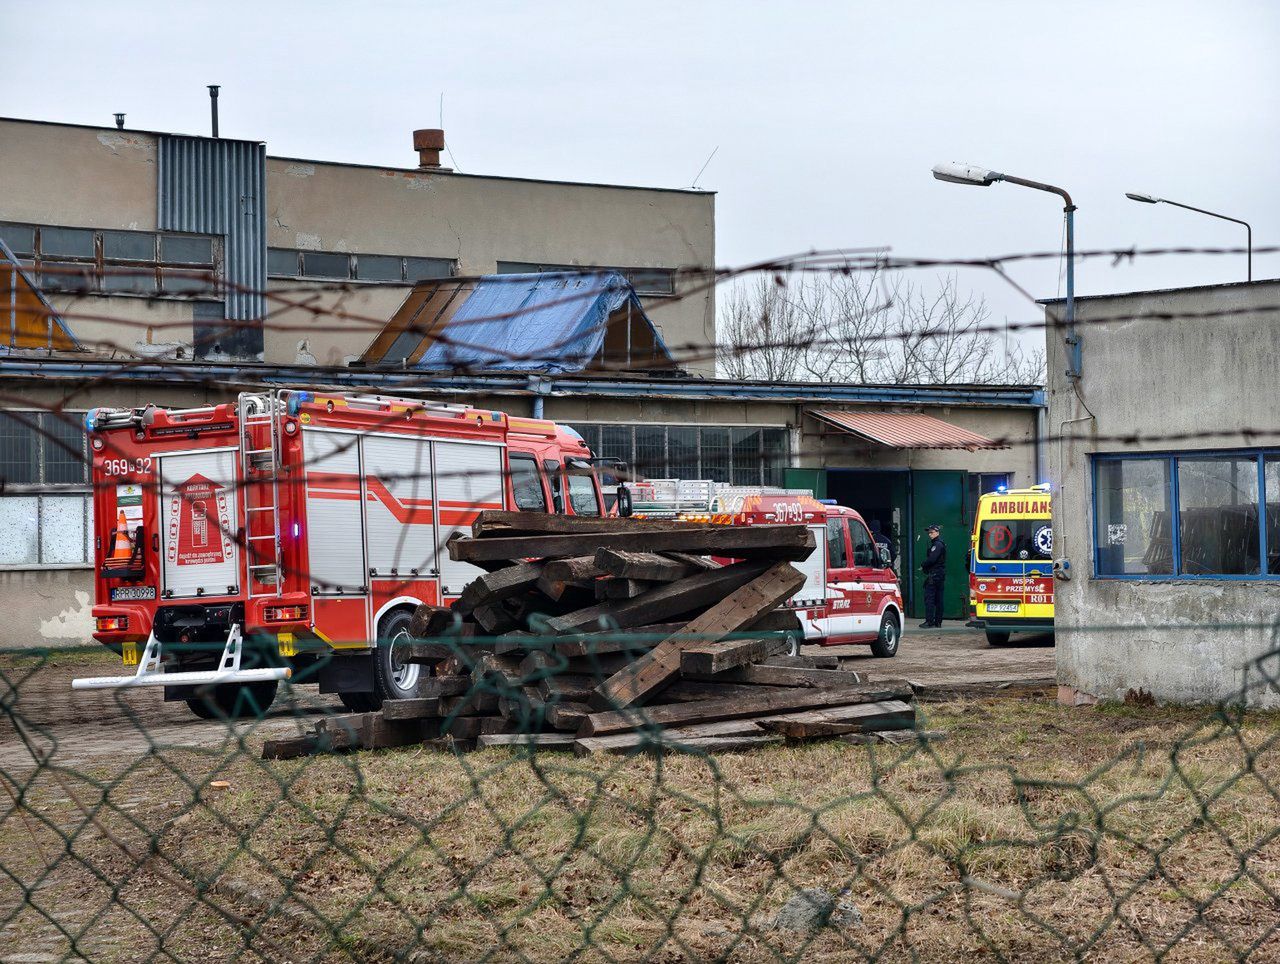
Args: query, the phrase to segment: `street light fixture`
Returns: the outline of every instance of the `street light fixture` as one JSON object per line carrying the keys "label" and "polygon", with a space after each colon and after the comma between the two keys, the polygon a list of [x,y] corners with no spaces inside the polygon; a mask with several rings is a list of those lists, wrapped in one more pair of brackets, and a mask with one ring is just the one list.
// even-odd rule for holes
{"label": "street light fixture", "polygon": [[1246,221],[1178,202],[1148,194],[1131,192],[1126,192],[1126,197],[1134,201],[1151,204],[1164,203],[1242,225],[1246,228],[1247,236],[1247,280],[1252,281],[1252,238],[1251,225]]}
{"label": "street light fixture", "polygon": [[1067,191],[1052,185],[997,172],[974,165],[955,163],[943,163],[935,166],[932,171],[934,177],[941,181],[973,186],[986,186],[1001,181],[1055,194],[1063,198],[1066,221],[1066,314],[1065,323],[1067,330],[1065,341],[1068,347],[1068,377],[1078,379],[1081,374],[1082,356],[1080,339],[1075,326],[1074,275],[1074,214],[1076,207]]}

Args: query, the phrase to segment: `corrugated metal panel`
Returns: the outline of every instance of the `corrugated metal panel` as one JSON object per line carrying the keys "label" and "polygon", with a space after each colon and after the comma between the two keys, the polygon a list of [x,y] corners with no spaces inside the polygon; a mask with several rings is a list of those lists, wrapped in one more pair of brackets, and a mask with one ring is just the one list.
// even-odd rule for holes
{"label": "corrugated metal panel", "polygon": [[810,410],[808,414],[850,433],[871,441],[894,448],[964,449],[972,451],[978,449],[1000,449],[1008,446],[924,413],[894,413],[830,410]]}
{"label": "corrugated metal panel", "polygon": [[158,227],[163,230],[222,235],[226,319],[238,322],[254,321],[258,324],[225,326],[212,337],[197,338],[197,356],[203,356],[216,347],[230,356],[261,358],[263,349],[261,321],[264,315],[266,274],[265,195],[265,145],[256,142],[172,136],[159,137],[158,166]]}

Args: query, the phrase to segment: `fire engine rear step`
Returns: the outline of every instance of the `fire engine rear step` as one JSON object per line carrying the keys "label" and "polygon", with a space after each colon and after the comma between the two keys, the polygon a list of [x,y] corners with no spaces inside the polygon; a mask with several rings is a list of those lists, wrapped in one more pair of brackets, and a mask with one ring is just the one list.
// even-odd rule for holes
{"label": "fire engine rear step", "polygon": [[110,676],[76,679],[72,681],[72,689],[104,689],[175,685],[213,685],[276,681],[288,678],[291,671],[285,667],[267,667],[255,669],[240,669],[243,641],[240,624],[232,624],[217,670],[165,672],[162,660],[162,644],[156,639],[153,631],[147,641],[136,673],[130,676]]}

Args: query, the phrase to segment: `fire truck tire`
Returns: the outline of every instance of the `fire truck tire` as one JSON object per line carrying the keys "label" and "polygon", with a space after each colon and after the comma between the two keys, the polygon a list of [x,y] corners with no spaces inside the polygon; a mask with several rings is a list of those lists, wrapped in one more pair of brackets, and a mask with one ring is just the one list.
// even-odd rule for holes
{"label": "fire truck tire", "polygon": [[264,681],[254,683],[217,685],[207,695],[190,698],[185,701],[193,714],[202,719],[230,719],[262,717],[275,699],[278,687],[277,681]]}
{"label": "fire truck tire", "polygon": [[871,644],[871,650],[874,656],[883,658],[892,657],[897,653],[901,632],[900,622],[893,612],[886,612],[883,616],[877,637]]}
{"label": "fire truck tire", "polygon": [[375,696],[380,706],[383,700],[412,698],[417,695],[418,683],[421,676],[420,664],[399,662],[397,655],[403,653],[404,645],[413,641],[410,629],[412,610],[402,608],[394,610],[383,617],[378,628],[378,644],[374,659]]}
{"label": "fire truck tire", "polygon": [[989,645],[995,647],[1000,647],[1008,645],[1010,640],[1010,633],[1007,631],[997,631],[988,629],[985,634]]}

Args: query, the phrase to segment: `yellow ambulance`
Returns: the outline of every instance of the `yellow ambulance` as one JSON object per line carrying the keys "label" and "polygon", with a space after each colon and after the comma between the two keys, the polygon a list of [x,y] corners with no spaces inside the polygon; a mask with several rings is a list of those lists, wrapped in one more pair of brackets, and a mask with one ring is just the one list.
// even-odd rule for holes
{"label": "yellow ambulance", "polygon": [[1012,632],[1037,633],[1052,631],[1054,610],[1053,539],[1049,486],[1045,484],[1017,490],[1000,489],[980,496],[971,540],[970,561],[970,606],[973,614],[968,626],[984,630],[990,645],[1006,645]]}

